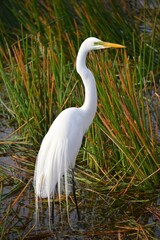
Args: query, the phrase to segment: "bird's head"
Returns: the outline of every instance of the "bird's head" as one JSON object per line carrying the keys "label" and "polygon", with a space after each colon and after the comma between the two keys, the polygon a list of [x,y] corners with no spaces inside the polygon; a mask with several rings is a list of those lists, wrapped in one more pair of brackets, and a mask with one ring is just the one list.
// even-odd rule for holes
{"label": "bird's head", "polygon": [[109,48],[125,48],[125,46],[118,44],[107,42],[105,42],[97,38],[93,37],[90,37],[86,39],[82,44],[84,44],[86,49],[89,51],[94,50]]}
{"label": "bird's head", "polygon": [[113,43],[105,42],[97,38],[93,37],[90,37],[83,41],[81,45],[77,56],[76,65],[77,72],[82,76],[82,74],[86,73],[85,69],[86,70],[88,71],[86,67],[86,57],[88,52],[94,50],[109,48],[125,48],[125,46],[118,44]]}

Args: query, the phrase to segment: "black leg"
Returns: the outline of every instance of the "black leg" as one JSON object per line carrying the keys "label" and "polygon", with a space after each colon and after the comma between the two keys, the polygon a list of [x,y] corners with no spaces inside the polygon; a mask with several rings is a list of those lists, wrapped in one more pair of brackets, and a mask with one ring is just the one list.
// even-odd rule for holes
{"label": "black leg", "polygon": [[74,169],[72,169],[72,179],[73,189],[73,193],[75,201],[76,208],[78,217],[78,220],[80,220],[80,216],[78,207],[76,195],[75,188],[74,174]]}
{"label": "black leg", "polygon": [[54,225],[54,199],[52,199],[52,221]]}

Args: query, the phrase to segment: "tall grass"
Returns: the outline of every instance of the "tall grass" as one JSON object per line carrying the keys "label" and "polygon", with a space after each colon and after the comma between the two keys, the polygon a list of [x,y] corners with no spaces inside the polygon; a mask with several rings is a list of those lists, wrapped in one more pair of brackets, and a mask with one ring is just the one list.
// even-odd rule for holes
{"label": "tall grass", "polygon": [[57,50],[52,39],[49,43],[49,45],[46,49],[40,42],[39,38],[31,37],[31,38],[26,36],[12,47],[13,57],[11,53],[11,49],[7,48],[11,67],[7,75],[7,71],[1,71],[8,94],[12,109],[11,112],[18,121],[19,126],[25,125],[23,129],[26,139],[32,137],[35,144],[44,134],[55,117],[61,109],[62,101],[67,100],[67,86],[64,86],[63,82],[65,68],[63,52],[57,54]]}
{"label": "tall grass", "polygon": [[[135,183],[140,180],[142,181],[159,168],[159,162],[157,158],[157,154],[158,132],[153,132],[152,124],[154,124],[158,127],[158,119],[154,123],[151,121],[152,117],[149,109],[153,107],[150,102],[148,91],[146,90],[153,82],[152,75],[146,79],[137,72],[137,65],[131,67],[130,61],[125,52],[122,60],[117,59],[119,66],[118,70],[115,63],[103,72],[102,79],[107,78],[105,82],[101,82],[98,84],[100,97],[100,102],[98,115],[101,121],[100,127],[104,134],[110,138],[114,144],[118,147],[121,161],[117,165],[117,160],[115,155],[116,162],[112,159],[111,167],[115,166],[115,172],[120,168],[122,172],[122,176],[129,175],[131,178],[130,183]],[[158,183],[158,178],[155,177],[153,181]],[[153,87],[153,91],[157,91]],[[158,105],[158,98],[157,100],[157,107]]]}
{"label": "tall grass", "polygon": [[[153,185],[159,185],[159,157],[160,153],[159,146],[159,78],[159,21],[158,16],[159,8],[153,16],[151,9],[142,10],[135,16],[134,10],[130,16],[130,9],[128,5],[119,4],[115,1],[94,1],[93,5],[91,1],[74,2],[56,1],[52,2],[48,1],[18,1],[16,5],[11,1],[7,1],[10,11],[15,18],[16,15],[16,21],[13,25],[16,34],[5,31],[9,23],[1,28],[2,38],[0,74],[6,90],[7,99],[0,99],[1,106],[7,110],[17,127],[16,133],[23,137],[20,142],[14,139],[0,142],[0,147],[4,147],[7,143],[15,147],[18,153],[21,149],[21,157],[15,156],[16,165],[15,169],[22,171],[21,175],[15,175],[11,177],[15,184],[13,191],[18,192],[17,201],[19,201],[26,183],[23,179],[27,179],[27,184],[30,183],[33,173],[35,158],[43,137],[56,116],[64,109],[71,106],[81,106],[84,99],[84,89],[81,80],[76,71],[75,66],[76,55],[81,41],[90,35],[99,37],[104,40],[111,41],[126,45],[126,50],[119,51],[111,50],[90,53],[87,59],[87,65],[93,72],[96,79],[98,94],[98,108],[94,122],[85,136],[77,161],[78,167],[76,177],[82,182],[92,184],[90,191],[98,193],[106,204],[106,192],[118,192],[119,194],[136,191],[138,198],[144,197],[139,194],[143,190],[152,189]],[[138,232],[138,220],[127,215],[124,219],[126,230],[131,229]],[[111,203],[112,209],[108,217],[114,215],[117,209],[122,209],[113,196]],[[1,183],[5,182],[9,173],[4,167],[0,167],[4,174]],[[143,32],[139,32],[140,25],[149,26],[152,31],[148,34],[146,28]],[[15,203],[14,199],[9,208],[11,212]],[[127,193],[123,200],[124,205],[128,198]],[[138,200],[130,198],[136,203],[139,210]],[[2,228],[2,238],[7,230]],[[148,234],[148,226],[142,237]],[[4,221],[10,213],[6,213]],[[14,192],[10,191],[9,196]],[[6,2],[2,2],[5,7]],[[1,20],[0,25],[4,25]],[[16,147],[19,143],[20,148]]]}
{"label": "tall grass", "polygon": [[[2,2],[2,10],[6,8],[7,12],[8,18],[4,17],[2,12],[0,20],[1,31],[2,35],[1,41],[4,45],[4,35],[10,43],[13,43],[13,36],[16,41],[17,36],[21,36],[21,28],[26,33],[36,35],[40,32],[40,37],[43,44],[48,43],[48,33],[49,27],[55,39],[66,46],[67,42],[66,33],[73,42],[75,48],[77,48],[77,40],[79,44],[85,38],[92,35],[115,42],[125,41],[128,48],[127,52],[132,54],[132,37],[134,32],[136,48],[140,43],[139,39],[143,32],[139,33],[143,25],[143,30],[154,29],[155,34],[157,41],[159,34],[159,24],[154,24],[159,22],[158,13],[159,15],[159,5],[157,8],[153,9],[148,5],[143,6],[139,5],[137,10],[137,6],[132,6],[130,2],[122,1],[118,2],[114,0],[102,1],[94,1],[94,5],[90,0],[80,2],[71,1],[66,3],[66,0],[58,1],[60,0],[50,1],[24,1],[26,2],[19,1],[15,3],[10,0]],[[73,57],[65,50],[66,57],[70,57],[70,61]],[[150,1],[150,5],[152,5],[152,1]]]}

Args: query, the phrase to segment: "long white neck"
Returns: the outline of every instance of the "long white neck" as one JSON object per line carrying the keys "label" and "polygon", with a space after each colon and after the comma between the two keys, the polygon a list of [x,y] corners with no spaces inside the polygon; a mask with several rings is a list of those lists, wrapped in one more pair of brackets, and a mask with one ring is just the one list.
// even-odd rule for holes
{"label": "long white neck", "polygon": [[97,108],[97,95],[96,84],[95,79],[92,73],[86,66],[86,58],[88,51],[83,47],[85,46],[81,46],[78,53],[76,63],[76,67],[77,71],[81,77],[85,88],[85,99],[84,103],[80,109],[81,109],[84,111],[85,117],[85,130],[87,130],[90,124],[91,124],[96,112]]}

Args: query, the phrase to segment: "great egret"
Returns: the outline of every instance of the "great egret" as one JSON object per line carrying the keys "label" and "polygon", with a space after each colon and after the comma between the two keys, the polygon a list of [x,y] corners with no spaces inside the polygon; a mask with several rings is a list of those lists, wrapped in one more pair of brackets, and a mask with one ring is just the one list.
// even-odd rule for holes
{"label": "great egret", "polygon": [[89,51],[108,48],[124,48],[124,46],[117,44],[102,41],[94,37],[88,37],[81,45],[77,56],[76,63],[76,69],[82,79],[84,85],[85,91],[85,99],[83,104],[80,108],[74,107],[66,109],[59,114],[52,124],[49,130],[45,136],[41,144],[39,152],[37,157],[34,178],[34,183],[36,203],[36,214],[38,211],[38,197],[44,198],[48,198],[49,218],[50,220],[51,212],[51,207],[50,205],[51,197],[54,198],[56,185],[58,184],[58,194],[60,199],[61,193],[61,181],[63,174],[65,181],[65,188],[66,200],[67,202],[68,190],[68,186],[67,173],[69,169],[72,169],[72,176],[74,193],[78,216],[79,215],[74,186],[74,170],[76,158],[78,153],[81,146],[82,140],[84,134],[88,129],[95,115],[97,107],[97,93],[95,79],[92,73],[86,66],[86,57]]}

